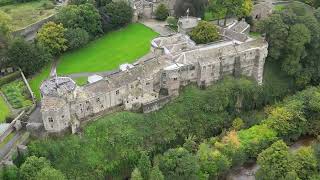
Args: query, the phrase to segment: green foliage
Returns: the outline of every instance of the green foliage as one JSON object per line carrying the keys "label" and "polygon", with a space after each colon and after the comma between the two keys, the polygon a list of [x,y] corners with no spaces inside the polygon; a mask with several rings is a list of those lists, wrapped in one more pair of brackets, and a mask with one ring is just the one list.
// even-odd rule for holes
{"label": "green foliage", "polygon": [[157,8],[155,12],[156,19],[159,20],[163,21],[166,20],[169,15],[169,10],[166,6],[165,4],[160,4]]}
{"label": "green foliage", "polygon": [[190,16],[199,17],[203,17],[204,15],[205,9],[206,3],[207,5],[207,0],[178,0],[175,2],[174,9],[176,18],[177,17],[185,16],[187,15],[186,13],[189,8],[189,14]]}
{"label": "green foliage", "polygon": [[116,1],[118,2],[113,2],[106,5],[105,7],[107,14],[110,18],[109,22],[111,29],[118,28],[120,28],[130,23],[133,17],[133,10],[129,4],[124,1]]}
{"label": "green foliage", "polygon": [[190,32],[190,36],[192,40],[193,40],[198,44],[204,44],[208,43],[213,42],[219,39],[219,34],[217,28],[217,27],[210,23],[205,21],[200,21],[198,25]]}
{"label": "green foliage", "polygon": [[168,24],[170,28],[175,29],[177,29],[177,24],[178,20],[174,17],[173,16],[169,16],[166,21],[167,21]]}
{"label": "green foliage", "polygon": [[140,158],[138,162],[137,167],[140,171],[143,178],[144,179],[148,179],[150,170],[151,170],[151,163],[149,157],[146,153],[147,152],[142,152]]}
{"label": "green foliage", "polygon": [[0,171],[1,171],[0,174],[0,179],[9,180],[14,180],[19,179],[19,170],[15,165],[12,165],[8,166],[2,167]]}
{"label": "green foliage", "polygon": [[32,101],[29,99],[30,95],[27,89],[27,88],[22,80],[18,80],[13,82],[12,82],[1,87],[1,91],[2,91],[13,108],[17,109],[22,108],[26,108],[31,106],[32,105]]}
{"label": "green foliage", "polygon": [[195,137],[193,136],[189,136],[189,137],[185,139],[185,143],[183,144],[183,148],[184,148],[190,152],[192,153],[196,153],[197,151],[198,145],[195,141]]}
{"label": "green foliage", "polygon": [[314,85],[320,83],[320,75],[318,69],[320,65],[318,61],[319,53],[317,50],[320,44],[319,42],[320,38],[320,25],[316,18],[317,16],[317,11],[315,11],[315,15],[304,3],[292,3],[281,11],[277,11],[270,17],[260,22],[258,26],[261,32],[266,33],[266,38],[269,43],[269,59],[280,62],[282,71],[283,71],[288,75],[294,78],[296,84],[299,88],[303,88],[310,84]]}
{"label": "green foliage", "polygon": [[198,165],[196,157],[186,150],[187,149],[181,148],[177,148],[175,149],[170,149],[166,152],[164,154],[160,161],[160,163],[159,167],[167,179],[197,179],[197,176],[199,172],[199,165]]}
{"label": "green foliage", "polygon": [[50,167],[50,162],[46,159],[42,157],[39,158],[35,156],[31,156],[27,158],[25,162],[21,165],[20,170],[20,176],[22,179],[29,180],[35,179],[37,175],[43,168]]}
{"label": "green foliage", "polygon": [[[11,21],[11,19],[9,15],[4,12],[0,10],[0,35],[3,36],[7,36],[8,34],[11,30],[12,29],[10,21]],[[2,38],[0,39],[1,41],[2,39]]]}
{"label": "green foliage", "polygon": [[67,45],[68,49],[73,50],[71,49],[76,49],[82,47],[88,43],[89,39],[89,35],[85,30],[80,28],[75,28],[77,29],[67,29],[67,31],[65,33],[65,37],[67,41]]}
{"label": "green foliage", "polygon": [[0,115],[0,123],[1,123],[5,122],[8,117],[10,117],[10,110],[7,104],[2,96],[0,96],[0,110],[1,108]]}
{"label": "green foliage", "polygon": [[66,179],[64,175],[59,171],[51,167],[46,167],[42,168],[42,170],[38,172],[36,178],[34,179],[39,180],[64,180]]}
{"label": "green foliage", "polygon": [[131,180],[143,180],[143,178],[138,168],[135,168],[131,175]]}
{"label": "green foliage", "polygon": [[152,180],[164,180],[164,177],[158,166],[154,166],[151,171],[150,174],[150,175],[149,179]]}
{"label": "green foliage", "polygon": [[281,140],[280,140],[271,145],[270,147],[260,153],[258,159],[258,164],[260,165],[260,169],[258,171],[256,175],[257,179],[284,179],[287,175],[290,176],[292,175],[288,174],[292,171],[293,171],[294,165],[290,156],[287,145]]}
{"label": "green foliage", "polygon": [[300,148],[297,152],[289,152],[287,145],[282,141],[278,141],[268,148],[261,153],[258,158],[258,163],[260,167],[256,175],[257,179],[286,179],[290,180],[303,179],[312,179],[317,173],[317,160],[311,147],[304,147]]}
{"label": "green foliage", "polygon": [[0,87],[4,85],[5,84],[10,83],[10,82],[15,80],[19,78],[21,76],[20,71],[15,71],[17,72],[12,73],[0,78]]}
{"label": "green foliage", "polygon": [[45,24],[44,24],[39,31],[36,38],[37,42],[38,43],[44,47],[53,55],[57,55],[66,50],[67,49],[66,42],[67,44],[67,40],[65,38],[64,34],[66,30],[64,28],[62,24],[56,24],[53,22],[49,22]]}
{"label": "green foliage", "polygon": [[31,44],[22,39],[15,39],[10,45],[7,53],[9,58],[8,63],[12,66],[21,68],[21,69],[26,75],[30,75],[35,73],[39,71],[47,62],[51,61],[52,55],[43,47],[44,46]]}
{"label": "green foliage", "polygon": [[240,118],[236,118],[232,123],[232,129],[238,131],[243,128],[245,124],[244,125],[244,121]]}
{"label": "green foliage", "polygon": [[78,5],[69,5],[64,7],[58,12],[56,16],[56,20],[58,23],[62,23],[65,28],[69,29],[69,28],[73,29],[80,28],[85,30],[92,37],[94,37],[102,33],[101,17],[98,11],[92,4],[88,3],[84,4]]}

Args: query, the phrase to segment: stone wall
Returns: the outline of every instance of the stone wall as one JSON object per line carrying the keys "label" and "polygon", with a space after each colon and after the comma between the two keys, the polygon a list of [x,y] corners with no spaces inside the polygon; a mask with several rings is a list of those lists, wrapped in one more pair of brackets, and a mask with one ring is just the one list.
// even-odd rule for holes
{"label": "stone wall", "polygon": [[148,113],[158,110],[163,107],[163,106],[171,101],[172,97],[170,96],[165,96],[167,97],[163,97],[148,103],[143,104],[142,107],[143,113]]}
{"label": "stone wall", "polygon": [[13,36],[20,36],[24,38],[28,41],[33,41],[38,31],[42,26],[43,25],[48,22],[53,20],[55,15],[54,13],[53,15],[52,15],[37,22],[19,30],[12,32]]}

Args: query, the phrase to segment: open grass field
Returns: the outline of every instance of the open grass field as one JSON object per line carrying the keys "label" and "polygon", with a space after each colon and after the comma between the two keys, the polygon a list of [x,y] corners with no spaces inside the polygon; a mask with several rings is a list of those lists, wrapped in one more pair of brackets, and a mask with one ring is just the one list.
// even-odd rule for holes
{"label": "open grass field", "polygon": [[8,117],[10,114],[10,110],[2,96],[0,96],[0,123],[3,123],[5,121],[6,117]]}
{"label": "open grass field", "polygon": [[49,0],[39,0],[37,1],[30,2],[24,3],[19,3],[8,5],[2,6],[1,5],[0,10],[3,11],[9,15],[12,19],[12,25],[14,30],[17,30],[27,26],[38,21],[55,13],[56,10],[54,8],[51,1]]}
{"label": "open grass field", "polygon": [[150,48],[150,41],[158,35],[157,33],[152,30],[141,24],[132,24],[124,28],[107,34],[96,40],[91,42],[86,46],[80,49],[63,54],[59,61],[57,70],[58,74],[63,75],[75,73],[88,72],[97,72],[111,70],[118,68],[120,64],[126,63],[131,63],[144,55],[149,52]]}

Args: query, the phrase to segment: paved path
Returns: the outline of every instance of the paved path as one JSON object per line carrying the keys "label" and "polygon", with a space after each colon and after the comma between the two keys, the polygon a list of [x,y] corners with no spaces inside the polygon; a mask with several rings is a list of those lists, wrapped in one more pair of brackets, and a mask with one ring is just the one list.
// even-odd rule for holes
{"label": "paved path", "polygon": [[156,32],[160,34],[162,36],[166,36],[174,34],[176,32],[174,32],[165,26],[168,24],[164,21],[159,21],[151,19],[147,19],[149,20],[145,20],[141,21],[141,23],[148,27],[152,29]]}

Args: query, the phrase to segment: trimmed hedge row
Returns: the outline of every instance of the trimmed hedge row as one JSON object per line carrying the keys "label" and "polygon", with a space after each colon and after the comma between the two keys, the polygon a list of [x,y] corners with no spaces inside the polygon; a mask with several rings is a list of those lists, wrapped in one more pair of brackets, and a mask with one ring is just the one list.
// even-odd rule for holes
{"label": "trimmed hedge row", "polygon": [[20,78],[20,72],[18,71],[15,72],[6,76],[0,78],[0,86],[4,86],[3,85],[11,82],[19,78]]}

